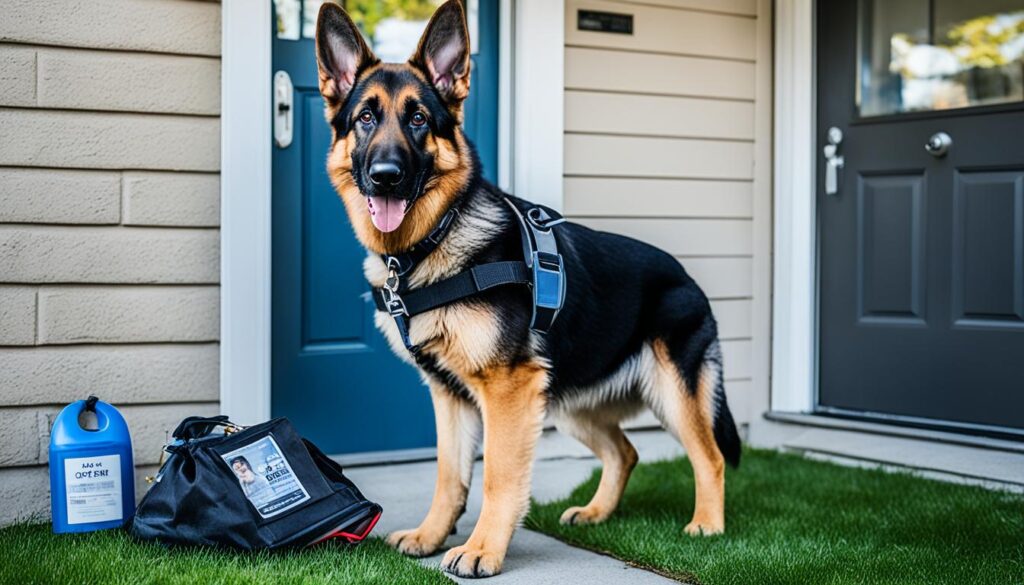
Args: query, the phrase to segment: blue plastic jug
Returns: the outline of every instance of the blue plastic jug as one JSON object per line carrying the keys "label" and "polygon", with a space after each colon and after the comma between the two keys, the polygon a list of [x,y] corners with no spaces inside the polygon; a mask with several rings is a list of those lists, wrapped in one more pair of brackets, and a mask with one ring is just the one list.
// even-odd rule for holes
{"label": "blue plastic jug", "polygon": [[[86,400],[77,401],[65,407],[57,417],[52,427],[49,454],[52,523],[54,533],[81,532],[120,527],[132,518],[135,506],[134,471],[131,441],[127,424],[116,408],[91,396]],[[96,430],[86,430],[79,422],[81,413],[87,410],[95,411],[97,423]]]}

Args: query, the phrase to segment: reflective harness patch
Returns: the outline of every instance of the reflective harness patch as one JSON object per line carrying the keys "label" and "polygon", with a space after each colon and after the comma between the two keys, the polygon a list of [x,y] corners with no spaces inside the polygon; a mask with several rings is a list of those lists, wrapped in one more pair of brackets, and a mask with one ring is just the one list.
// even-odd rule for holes
{"label": "reflective harness patch", "polygon": [[480,264],[453,276],[414,290],[405,290],[402,278],[440,244],[458,213],[453,209],[448,211],[434,230],[423,240],[401,255],[382,257],[388,267],[388,274],[383,287],[373,289],[373,295],[377,309],[386,312],[394,318],[404,344],[409,351],[416,355],[420,349],[409,339],[409,319],[414,316],[477,294],[494,287],[512,284],[528,286],[532,290],[533,309],[530,325],[532,330],[542,333],[549,331],[564,303],[567,282],[562,257],[559,253],[553,227],[566,221],[556,212],[544,206],[534,205],[523,212],[509,199],[504,198],[519,222],[524,256],[523,261],[505,261]]}

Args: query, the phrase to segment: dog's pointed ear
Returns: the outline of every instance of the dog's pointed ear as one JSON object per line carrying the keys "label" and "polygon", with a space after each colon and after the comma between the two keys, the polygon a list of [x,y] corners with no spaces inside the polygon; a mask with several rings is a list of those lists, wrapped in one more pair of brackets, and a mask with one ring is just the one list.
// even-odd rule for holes
{"label": "dog's pointed ear", "polygon": [[316,41],[320,90],[330,112],[336,112],[350,92],[360,71],[379,61],[367,45],[358,29],[346,12],[339,6],[329,1],[323,3],[319,11],[317,22]]}
{"label": "dog's pointed ear", "polygon": [[449,0],[445,4],[438,8],[429,22],[410,63],[422,71],[442,96],[449,106],[458,108],[468,95],[470,83],[470,44],[466,17],[461,0]]}

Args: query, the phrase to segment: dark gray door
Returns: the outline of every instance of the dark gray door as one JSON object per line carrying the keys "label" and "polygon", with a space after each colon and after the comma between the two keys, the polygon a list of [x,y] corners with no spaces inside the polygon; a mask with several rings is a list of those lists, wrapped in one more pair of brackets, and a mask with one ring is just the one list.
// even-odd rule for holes
{"label": "dark gray door", "polygon": [[[1024,433],[1024,104],[1024,0],[827,0],[817,5],[817,41],[819,272],[819,409],[827,412],[997,432]],[[835,155],[844,157],[833,194],[826,193],[825,148],[832,126],[842,133]],[[940,132],[952,139],[947,152],[926,151],[925,144]]]}

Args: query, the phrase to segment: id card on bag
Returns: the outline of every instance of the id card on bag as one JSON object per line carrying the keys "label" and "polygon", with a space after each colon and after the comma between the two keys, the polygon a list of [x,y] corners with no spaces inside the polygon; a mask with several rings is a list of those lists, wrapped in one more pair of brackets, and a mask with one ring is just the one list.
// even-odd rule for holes
{"label": "id card on bag", "polygon": [[272,436],[268,435],[223,455],[223,459],[232,470],[240,485],[245,496],[263,518],[269,518],[294,507],[310,499],[308,492],[296,475]]}

